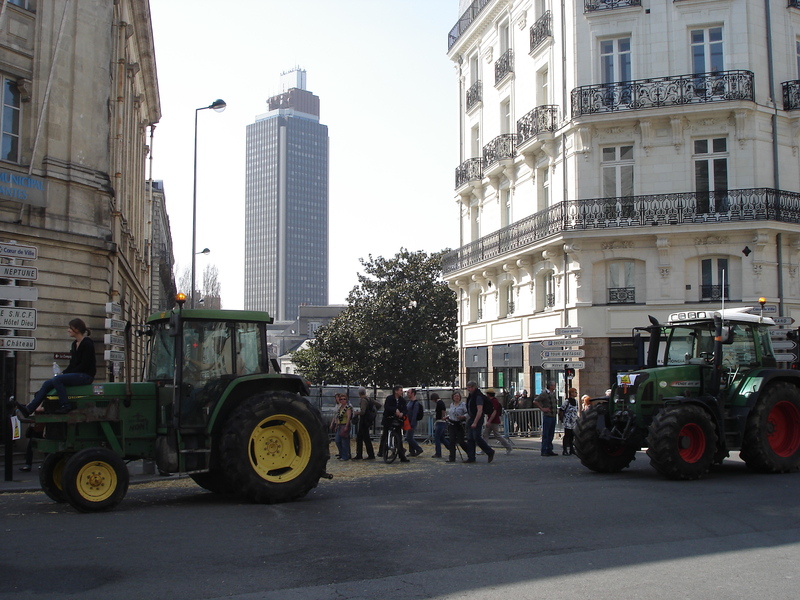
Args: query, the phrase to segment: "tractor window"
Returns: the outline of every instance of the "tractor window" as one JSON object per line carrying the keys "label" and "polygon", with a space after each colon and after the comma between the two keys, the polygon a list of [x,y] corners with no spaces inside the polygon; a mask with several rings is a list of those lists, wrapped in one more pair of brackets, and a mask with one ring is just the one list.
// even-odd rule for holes
{"label": "tractor window", "polygon": [[217,321],[184,321],[184,349],[182,405],[181,412],[181,426],[201,426],[205,424],[214,405],[234,375],[234,358],[233,341],[228,323]]}
{"label": "tractor window", "polygon": [[162,323],[154,327],[154,334],[151,339],[151,344],[148,367],[147,381],[164,380],[174,380],[174,338],[169,335],[169,325],[166,323]]}
{"label": "tractor window", "polygon": [[258,324],[250,323],[238,323],[236,333],[236,362],[237,374],[244,375],[261,372],[264,362],[264,354],[260,329]]}
{"label": "tractor window", "polygon": [[758,364],[755,348],[754,334],[751,326],[736,323],[732,326],[733,342],[723,346],[723,358],[722,362],[723,366],[731,370],[747,367]]}
{"label": "tractor window", "polygon": [[673,365],[684,364],[695,359],[700,363],[710,362],[713,354],[714,344],[713,332],[709,329],[701,328],[675,327],[671,332],[667,357],[667,365]]}

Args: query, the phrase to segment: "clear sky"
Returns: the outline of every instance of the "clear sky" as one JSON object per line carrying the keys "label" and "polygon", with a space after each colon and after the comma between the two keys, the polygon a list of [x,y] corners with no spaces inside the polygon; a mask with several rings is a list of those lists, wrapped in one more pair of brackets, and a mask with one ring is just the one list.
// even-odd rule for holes
{"label": "clear sky", "polygon": [[243,308],[244,245],[245,129],[257,116],[267,112],[266,99],[280,91],[280,73],[297,66],[307,71],[307,88],[321,99],[321,122],[329,127],[330,146],[329,209],[329,303],[340,305],[357,282],[361,256],[392,256],[402,247],[430,252],[458,246],[458,208],[454,198],[454,171],[458,164],[457,75],[446,55],[447,34],[458,18],[458,0],[239,0],[233,3],[207,0],[150,0],[162,112],[153,140],[153,179],[163,179],[171,225],[176,263],[180,269],[191,265],[193,153],[195,110],[221,98],[229,105],[223,113],[206,110],[198,112],[197,249],[210,248],[209,256],[197,255],[197,280],[206,264],[215,264],[220,272],[224,308]]}

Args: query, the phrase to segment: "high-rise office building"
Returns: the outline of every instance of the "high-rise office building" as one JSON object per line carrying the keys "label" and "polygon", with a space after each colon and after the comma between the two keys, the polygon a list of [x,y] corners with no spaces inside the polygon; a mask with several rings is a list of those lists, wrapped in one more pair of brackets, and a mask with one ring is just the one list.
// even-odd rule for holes
{"label": "high-rise office building", "polygon": [[246,139],[245,293],[244,303],[247,310],[267,310],[277,322],[297,319],[299,305],[327,305],[328,299],[328,127],[320,123],[320,99],[306,89],[306,72],[298,68],[282,74],[283,92],[268,99],[268,112],[257,117],[255,123],[247,126]]}

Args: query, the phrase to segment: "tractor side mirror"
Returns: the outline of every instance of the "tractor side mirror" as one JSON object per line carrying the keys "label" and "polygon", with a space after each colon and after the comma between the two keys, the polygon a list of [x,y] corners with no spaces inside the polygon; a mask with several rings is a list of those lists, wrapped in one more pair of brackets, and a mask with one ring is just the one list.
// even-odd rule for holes
{"label": "tractor side mirror", "polygon": [[172,337],[177,337],[179,330],[179,314],[174,313],[170,316],[169,323],[169,335]]}
{"label": "tractor side mirror", "polygon": [[733,343],[734,339],[734,331],[732,326],[723,326],[721,329],[720,342],[724,345],[728,345]]}

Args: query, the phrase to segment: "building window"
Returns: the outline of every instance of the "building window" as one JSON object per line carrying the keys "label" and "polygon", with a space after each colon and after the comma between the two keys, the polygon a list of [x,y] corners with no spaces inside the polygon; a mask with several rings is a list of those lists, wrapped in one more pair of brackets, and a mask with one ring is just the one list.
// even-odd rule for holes
{"label": "building window", "polygon": [[512,133],[511,102],[509,98],[500,103],[501,132],[503,134]]}
{"label": "building window", "polygon": [[505,227],[513,223],[512,214],[512,198],[513,194],[509,188],[505,188],[500,190],[500,199],[501,223],[501,227]]}
{"label": "building window", "polygon": [[479,125],[474,125],[471,130],[470,140],[471,146],[471,157],[480,157],[482,153],[482,147],[480,143],[480,129]]}
{"label": "building window", "polygon": [[471,237],[471,241],[479,240],[480,236],[480,206],[476,200],[475,202],[470,208]]}
{"label": "building window", "polygon": [[635,303],[634,261],[616,261],[609,263],[608,269],[608,304],[631,303]]}
{"label": "building window", "polygon": [[539,196],[539,210],[545,210],[550,207],[550,195],[549,165],[539,169],[538,183],[539,182],[538,188]]}
{"label": "building window", "polygon": [[600,41],[601,77],[601,82],[607,84],[632,80],[631,47],[631,39],[627,37]]}
{"label": "building window", "polygon": [[715,259],[705,259],[701,261],[701,301],[708,301],[710,302],[719,301],[723,298],[729,301],[729,280],[728,259],[724,258],[719,258]]}
{"label": "building window", "polygon": [[694,157],[695,185],[697,209],[697,213],[726,212],[729,207],[727,192],[728,188],[727,138],[713,138],[694,140]]}
{"label": "building window", "polygon": [[690,31],[692,62],[693,74],[720,72],[724,70],[723,57],[722,27],[714,27],[710,28],[698,29]]}
{"label": "building window", "polygon": [[800,40],[796,40],[796,50],[797,72],[797,76],[799,80],[800,78]]}
{"label": "building window", "polygon": [[18,89],[16,83],[8,79],[3,79],[3,86],[2,136],[2,155],[0,155],[0,159],[13,162],[19,162],[19,149],[20,119],[21,109],[20,94]]}
{"label": "building window", "polygon": [[610,200],[606,207],[607,218],[614,219],[618,216],[622,218],[633,218],[634,172],[633,145],[602,147],[602,191],[603,197]]}
{"label": "building window", "polygon": [[545,291],[544,304],[545,308],[554,308],[555,306],[556,294],[555,277],[552,271],[545,276]]}
{"label": "building window", "polygon": [[537,96],[537,105],[541,106],[550,104],[549,99],[549,71],[547,67],[537,73],[537,83],[538,83],[536,92]]}

